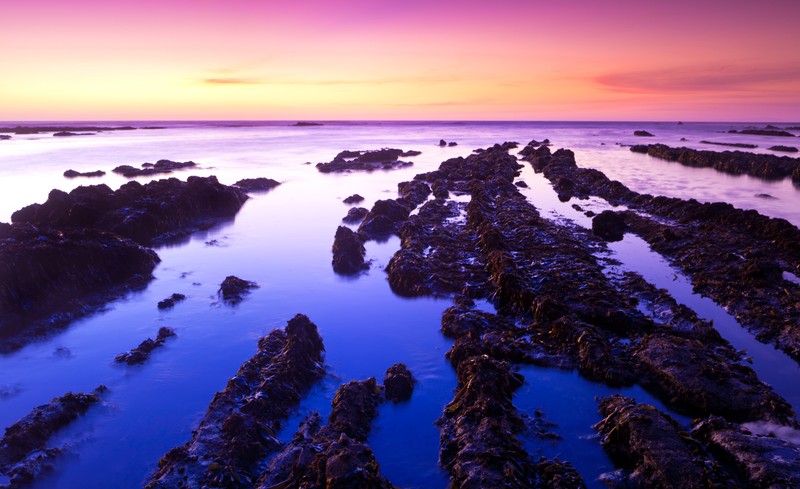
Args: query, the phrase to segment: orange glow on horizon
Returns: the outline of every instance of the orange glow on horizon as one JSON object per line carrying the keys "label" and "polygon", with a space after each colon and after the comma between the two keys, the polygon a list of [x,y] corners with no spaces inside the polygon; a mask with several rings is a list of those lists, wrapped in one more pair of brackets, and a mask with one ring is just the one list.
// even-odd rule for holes
{"label": "orange glow on horizon", "polygon": [[0,22],[0,62],[6,68],[0,82],[0,120],[261,119],[670,120],[796,121],[800,118],[800,36],[794,22],[800,15],[800,4],[792,0],[774,0],[763,6],[743,1],[728,1],[718,7],[682,0],[656,6],[630,0],[615,2],[613,8],[578,0],[557,3],[498,1],[491,5],[475,1],[406,2],[399,4],[359,0],[337,3],[302,1],[290,5],[243,1],[221,2],[215,0],[111,4],[97,0],[56,1],[34,0],[8,5]]}

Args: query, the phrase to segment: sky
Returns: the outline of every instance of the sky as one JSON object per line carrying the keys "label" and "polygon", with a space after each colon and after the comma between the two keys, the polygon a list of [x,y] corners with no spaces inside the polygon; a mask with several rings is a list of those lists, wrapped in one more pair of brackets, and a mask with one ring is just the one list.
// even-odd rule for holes
{"label": "sky", "polygon": [[259,1],[253,0],[29,0],[3,3],[0,18],[0,120],[364,120],[565,120],[800,121],[800,0],[675,0],[664,2],[641,0],[395,0]]}

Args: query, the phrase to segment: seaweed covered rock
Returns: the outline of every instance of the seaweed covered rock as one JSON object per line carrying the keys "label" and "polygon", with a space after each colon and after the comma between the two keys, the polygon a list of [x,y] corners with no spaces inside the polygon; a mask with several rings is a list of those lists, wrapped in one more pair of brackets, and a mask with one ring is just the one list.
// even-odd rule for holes
{"label": "seaweed covered rock", "polygon": [[134,181],[123,185],[115,192],[105,185],[86,186],[78,187],[68,194],[59,190],[52,190],[44,204],[33,204],[15,212],[12,216],[13,223],[27,223],[61,229],[74,228],[90,228],[113,232],[142,244],[147,245],[184,236],[195,230],[209,227],[221,220],[232,218],[247,199],[247,195],[240,189],[220,184],[215,177],[189,177],[185,183],[173,178],[155,181],[143,185]]}
{"label": "seaweed covered rock", "polygon": [[365,261],[365,248],[362,239],[359,234],[344,226],[339,226],[336,232],[332,249],[333,256],[332,263],[334,271],[339,274],[352,275],[369,268]]}
{"label": "seaweed covered rock", "polygon": [[233,305],[240,303],[244,298],[244,296],[252,289],[259,287],[257,283],[245,280],[235,276],[229,276],[224,279],[219,288],[218,292],[224,302]]}
{"label": "seaweed covered rock", "polygon": [[369,210],[365,208],[361,207],[355,207],[348,210],[348,212],[342,221],[349,224],[355,224],[363,221],[368,214]]}
{"label": "seaweed covered rock", "polygon": [[327,425],[322,428],[320,416],[313,412],[302,424],[290,443],[272,459],[269,466],[259,478],[256,488],[261,489],[280,487],[299,487],[319,489],[337,489],[360,488],[391,489],[393,485],[381,475],[372,450],[365,443],[378,405],[382,399],[381,390],[373,377],[364,381],[352,381],[342,385],[337,392],[332,403],[332,410]]}
{"label": "seaweed covered rock", "polygon": [[396,234],[402,224],[409,216],[414,207],[412,204],[404,199],[390,199],[386,200],[377,200],[359,227],[359,232],[364,235],[369,239],[380,239],[385,238],[392,234]]}
{"label": "seaweed covered rock", "polygon": [[94,404],[100,401],[100,395],[108,389],[101,385],[89,394],[77,393],[69,393],[53,399],[48,403],[36,407],[28,414],[6,429],[3,437],[0,441],[0,475],[8,478],[9,487],[20,487],[30,484],[38,476],[52,467],[52,461],[63,452],[61,448],[46,448],[46,444],[56,432],[82,415]]}
{"label": "seaweed covered rock", "polygon": [[167,338],[176,336],[175,332],[170,327],[160,327],[155,340],[149,338],[141,342],[138,346],[127,352],[120,354],[115,357],[115,362],[120,363],[125,363],[129,365],[134,365],[142,363],[149,358],[153,350],[163,345]]}
{"label": "seaweed covered rock", "polygon": [[392,365],[386,372],[384,382],[384,391],[386,399],[396,403],[409,400],[412,394],[415,382],[410,371],[405,364],[400,363]]}
{"label": "seaweed covered rock", "polygon": [[0,338],[0,351],[9,352],[67,323],[71,320],[89,313],[111,300],[143,286],[152,278],[152,272],[159,259],[153,251],[113,234],[89,229],[77,229],[58,231],[21,224],[0,226]]}
{"label": "seaweed covered rock", "polygon": [[400,149],[388,148],[384,148],[379,150],[359,151],[352,151],[348,150],[340,152],[331,162],[325,163],[319,163],[315,166],[321,173],[341,172],[360,171],[391,170],[409,166],[413,163],[400,160],[399,158],[419,155],[421,153],[417,151],[404,151]]}
{"label": "seaweed covered rock", "polygon": [[402,182],[398,184],[398,192],[401,197],[416,206],[423,204],[431,193],[431,188],[423,182],[414,180],[414,181]]}
{"label": "seaweed covered rock", "polygon": [[622,241],[626,229],[626,225],[622,215],[613,211],[606,210],[592,218],[592,229],[593,233],[607,241]]}
{"label": "seaweed covered rock", "polygon": [[215,395],[197,429],[193,431],[192,440],[167,452],[158,463],[158,467],[146,487],[151,488],[197,487],[252,487],[258,474],[258,464],[269,454],[278,450],[281,444],[274,436],[303,395],[324,373],[322,362],[323,345],[316,326],[304,315],[298,314],[288,322],[285,330],[275,330],[259,340],[257,353],[243,364],[235,376],[229,380],[224,390]]}
{"label": "seaweed covered rock", "polygon": [[280,185],[280,182],[273,179],[262,177],[250,178],[239,180],[233,185],[247,192],[266,192]]}

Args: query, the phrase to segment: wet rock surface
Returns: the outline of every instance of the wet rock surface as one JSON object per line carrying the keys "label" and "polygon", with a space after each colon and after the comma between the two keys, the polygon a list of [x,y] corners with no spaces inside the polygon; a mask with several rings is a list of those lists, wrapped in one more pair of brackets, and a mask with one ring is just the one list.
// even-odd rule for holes
{"label": "wet rock surface", "polygon": [[332,249],[333,258],[332,263],[333,268],[336,273],[346,275],[353,275],[369,268],[365,261],[365,249],[363,241],[359,234],[344,226],[339,226],[336,232]]}
{"label": "wet rock surface", "polygon": [[184,294],[177,293],[173,293],[171,296],[158,302],[157,307],[162,310],[166,309],[170,309],[175,306],[178,302],[181,302],[187,298]]}
{"label": "wet rock surface", "polygon": [[114,234],[88,229],[77,229],[58,231],[26,224],[0,225],[0,338],[0,352],[12,351],[65,325],[74,319],[90,313],[109,301],[142,287],[152,279],[152,272],[159,259],[153,251]]}
{"label": "wet rock surface", "polygon": [[376,201],[372,208],[368,213],[358,229],[359,233],[369,239],[374,239],[378,240],[385,239],[390,235],[398,233],[401,226],[409,216],[414,207],[413,203],[405,199],[394,199],[380,200]]}
{"label": "wet rock surface", "polygon": [[729,151],[719,152],[703,150],[696,150],[683,147],[679,148],[674,148],[661,144],[652,145],[637,145],[630,148],[632,152],[647,154],[651,156],[669,161],[675,161],[685,166],[705,168],[709,167],[721,172],[735,175],[746,174],[753,177],[771,180],[782,179],[791,175],[800,165],[800,159],[781,156],[735,151]]}
{"label": "wet rock surface", "polygon": [[395,487],[380,474],[379,467],[372,451],[365,443],[371,424],[377,413],[378,404],[383,400],[382,390],[373,377],[363,381],[352,381],[342,385],[335,395],[327,425],[321,427],[321,417],[314,412],[303,422],[291,441],[279,454],[274,457],[266,471],[260,476],[256,488],[263,489],[279,487],[331,488],[381,488],[390,489]]}
{"label": "wet rock surface", "polygon": [[64,450],[60,448],[46,448],[47,443],[53,434],[82,415],[94,404],[100,401],[100,395],[108,389],[101,385],[89,394],[77,393],[67,393],[33,409],[30,413],[6,429],[0,444],[0,475],[10,478],[7,487],[23,487],[33,482],[36,478],[52,469],[52,463]]}
{"label": "wet rock surface", "polygon": [[361,207],[355,207],[348,210],[348,212],[342,221],[348,224],[355,224],[359,223],[365,219],[369,212],[369,210],[365,208]]}
{"label": "wet rock surface", "polygon": [[327,163],[320,163],[316,164],[316,168],[323,173],[342,172],[361,171],[390,170],[410,166],[414,163],[401,160],[398,158],[416,156],[422,153],[414,150],[404,151],[400,149],[388,148],[378,150],[360,151],[352,151],[348,150],[340,152],[333,160]]}
{"label": "wet rock surface", "polygon": [[103,170],[99,170],[87,172],[79,172],[75,170],[70,169],[64,172],[63,176],[67,178],[86,177],[100,177],[106,174]]}
{"label": "wet rock surface", "polygon": [[409,400],[413,391],[415,380],[405,364],[400,363],[392,366],[386,371],[386,375],[383,383],[385,396],[387,400],[394,402],[401,402]]}
{"label": "wet rock surface", "polygon": [[140,364],[146,361],[154,350],[164,344],[168,338],[176,336],[175,332],[170,327],[160,327],[155,340],[150,338],[143,341],[136,347],[128,352],[120,354],[115,357],[115,362],[120,363],[125,363],[128,365],[133,365]]}
{"label": "wet rock surface", "polygon": [[364,197],[358,194],[354,194],[350,196],[349,196],[343,200],[343,203],[348,204],[356,204],[361,202],[365,200]]}
{"label": "wet rock surface", "polygon": [[254,282],[245,280],[235,276],[229,276],[224,279],[219,288],[218,292],[223,301],[231,305],[235,305],[243,301],[244,296],[248,294],[251,289],[258,288],[258,284]]}
{"label": "wet rock surface", "polygon": [[606,210],[595,216],[592,220],[592,229],[593,233],[607,241],[622,241],[626,227],[624,217],[617,212]]}
{"label": "wet rock surface", "polygon": [[275,435],[304,392],[323,376],[322,355],[324,348],[316,326],[305,315],[299,314],[288,322],[285,330],[276,330],[259,340],[257,353],[243,365],[223,390],[215,395],[204,417],[189,442],[165,453],[146,487],[153,488],[227,487],[253,487],[259,472],[258,465],[268,454],[276,452],[281,446]]}
{"label": "wet rock surface", "polygon": [[139,169],[130,165],[121,165],[114,168],[112,172],[119,174],[127,178],[160,174],[171,173],[176,170],[180,170],[189,168],[196,167],[196,163],[192,161],[180,162],[163,159],[158,161],[154,164],[150,163],[143,163]]}
{"label": "wet rock surface", "polygon": [[280,185],[280,182],[273,179],[262,177],[250,178],[239,180],[233,185],[247,192],[266,192]]}
{"label": "wet rock surface", "polygon": [[81,186],[68,193],[58,190],[51,191],[46,203],[28,205],[12,215],[12,223],[24,223],[61,229],[74,228],[90,228],[112,232],[145,245],[171,241],[183,237],[196,230],[210,227],[235,215],[247,199],[247,195],[238,188],[222,185],[213,177],[189,177],[186,182],[173,178],[151,182],[143,185],[137,182],[129,182],[113,192],[107,185]]}
{"label": "wet rock surface", "polygon": [[752,330],[760,341],[773,343],[795,359],[800,359],[800,286],[782,278],[781,270],[800,273],[800,251],[793,243],[800,242],[800,230],[785,220],[766,217],[755,212],[737,209],[727,203],[705,203],[636,193],[618,182],[609,180],[602,172],[578,167],[571,151],[560,150],[552,154],[545,148],[530,158],[531,164],[556,186],[562,179],[571,179],[573,187],[566,197],[598,196],[615,205],[624,205],[631,210],[623,213],[629,230],[641,236],[654,250],[670,259],[673,264],[690,278],[696,292],[706,295],[730,311],[742,325]]}

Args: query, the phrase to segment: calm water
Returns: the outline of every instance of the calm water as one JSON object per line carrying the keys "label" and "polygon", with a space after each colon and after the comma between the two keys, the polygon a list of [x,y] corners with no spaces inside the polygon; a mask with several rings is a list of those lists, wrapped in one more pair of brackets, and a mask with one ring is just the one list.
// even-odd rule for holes
{"label": "calm water", "polygon": [[[114,189],[128,180],[110,173],[99,179],[64,179],[63,170],[110,170],[121,163],[135,165],[164,158],[196,161],[201,168],[173,176],[214,175],[228,185],[243,177],[271,177],[284,184],[247,202],[234,221],[192,237],[187,244],[157,249],[162,259],[148,288],[109,305],[108,310],[76,322],[56,336],[0,358],[0,427],[8,426],[36,406],[68,391],[89,391],[101,383],[111,388],[103,403],[54,438],[53,445],[70,445],[73,455],[62,458],[54,475],[42,481],[39,487],[140,487],[166,450],[187,441],[213,395],[255,350],[257,339],[302,311],[321,328],[329,376],[310,393],[280,436],[288,440],[304,415],[313,408],[326,414],[335,389],[344,381],[382,375],[393,362],[405,362],[420,382],[409,404],[382,406],[369,440],[387,477],[402,487],[446,487],[447,477],[437,466],[438,430],[433,424],[454,392],[456,377],[443,355],[451,345],[439,332],[441,312],[451,304],[449,300],[403,299],[391,294],[382,269],[399,245],[398,239],[366,246],[372,265],[367,274],[352,280],[336,276],[330,267],[332,236],[348,208],[340,200],[355,192],[367,197],[364,206],[396,195],[396,184],[437,167],[440,162],[498,142],[550,138],[555,147],[574,149],[579,165],[598,168],[637,191],[708,201],[724,201],[800,224],[799,191],[788,181],[770,182],[690,168],[633,153],[615,143],[659,142],[701,148],[700,140],[751,142],[763,147],[778,144],[769,138],[723,133],[745,125],[638,123],[333,123],[320,127],[290,127],[282,123],[133,123],[137,125],[167,125],[167,129],[112,132],[83,137],[55,138],[49,135],[18,136],[0,143],[0,221],[8,221],[12,212],[29,203],[44,201],[52,187],[68,191],[79,185],[106,183]],[[599,475],[612,469],[590,428],[598,419],[593,397],[615,391],[584,380],[573,373],[527,367],[521,370],[528,381],[514,399],[524,413],[540,407],[564,439],[556,443],[525,439],[530,451],[573,461],[592,486]],[[374,149],[384,147],[421,150],[410,169],[368,174],[322,175],[306,162],[328,161],[342,149]],[[645,246],[628,238],[617,249],[627,269],[641,271],[649,281],[666,288],[672,270]],[[526,168],[522,177],[532,186],[526,195],[545,215],[586,225],[583,217],[558,201],[545,180]],[[131,368],[113,364],[114,356],[154,334],[164,324],[178,333],[143,366]],[[261,285],[238,307],[222,306],[215,297],[220,281],[231,273]],[[769,360],[781,356],[770,347],[754,360],[762,378],[777,383],[781,370],[788,384],[800,385],[796,367],[788,371]],[[725,313],[708,300],[693,296],[690,289],[670,291],[704,316]],[[155,303],[175,292],[185,293],[189,299],[167,312],[158,311]],[[752,338],[734,322],[728,326],[743,348],[751,349]],[[625,392],[645,402],[656,402],[639,388]],[[632,135],[636,128],[657,134],[645,141]],[[459,142],[457,147],[438,148],[439,138]],[[798,406],[790,385],[784,393]]]}

